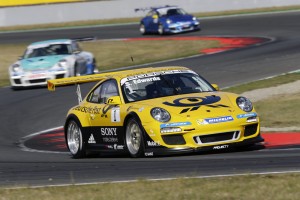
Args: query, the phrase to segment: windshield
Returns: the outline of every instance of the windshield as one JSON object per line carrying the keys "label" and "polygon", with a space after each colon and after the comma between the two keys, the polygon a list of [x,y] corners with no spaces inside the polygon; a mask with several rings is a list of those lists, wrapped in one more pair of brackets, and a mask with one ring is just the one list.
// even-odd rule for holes
{"label": "windshield", "polygon": [[166,16],[179,15],[185,15],[187,14],[183,9],[174,7],[175,8],[165,8],[157,9],[158,13],[162,16]]}
{"label": "windshield", "polygon": [[23,57],[26,58],[31,58],[45,56],[58,55],[62,55],[71,54],[71,52],[70,45],[66,44],[53,44],[46,46],[42,46],[34,48],[28,48],[25,53]]}
{"label": "windshield", "polygon": [[145,74],[132,77],[128,77],[124,79],[122,79],[121,84],[123,94],[126,102],[131,102],[162,97],[175,95],[192,93],[207,92],[214,91],[213,87],[205,80],[195,73],[186,69],[185,73],[180,70],[172,70],[174,71],[161,72],[157,72],[149,74]]}

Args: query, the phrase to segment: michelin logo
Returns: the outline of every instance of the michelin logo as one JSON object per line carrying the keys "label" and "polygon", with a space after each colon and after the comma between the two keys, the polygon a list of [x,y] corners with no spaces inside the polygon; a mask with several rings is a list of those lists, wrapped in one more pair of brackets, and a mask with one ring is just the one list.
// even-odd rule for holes
{"label": "michelin logo", "polygon": [[202,120],[201,119],[197,120],[197,123],[203,125],[208,124],[212,124],[225,122],[232,121],[234,120],[232,116],[226,116],[222,117],[214,118],[209,118]]}

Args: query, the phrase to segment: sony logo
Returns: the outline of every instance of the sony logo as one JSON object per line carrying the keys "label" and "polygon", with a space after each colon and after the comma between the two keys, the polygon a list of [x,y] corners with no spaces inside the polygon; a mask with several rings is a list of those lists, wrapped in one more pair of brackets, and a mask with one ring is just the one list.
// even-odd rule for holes
{"label": "sony logo", "polygon": [[117,134],[117,128],[101,128],[101,135],[106,136],[116,136]]}

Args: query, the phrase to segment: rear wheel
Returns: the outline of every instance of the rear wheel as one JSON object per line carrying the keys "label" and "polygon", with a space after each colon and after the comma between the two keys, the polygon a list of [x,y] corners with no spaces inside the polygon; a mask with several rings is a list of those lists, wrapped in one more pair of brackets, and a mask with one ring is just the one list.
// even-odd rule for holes
{"label": "rear wheel", "polygon": [[85,145],[83,141],[82,129],[80,124],[76,121],[72,119],[68,122],[66,140],[68,147],[74,159],[75,158],[80,158],[85,157],[86,153]]}
{"label": "rear wheel", "polygon": [[140,123],[134,118],[130,118],[128,121],[126,126],[125,141],[128,151],[132,158],[133,157],[142,157],[144,154],[144,148],[143,133],[143,129]]}

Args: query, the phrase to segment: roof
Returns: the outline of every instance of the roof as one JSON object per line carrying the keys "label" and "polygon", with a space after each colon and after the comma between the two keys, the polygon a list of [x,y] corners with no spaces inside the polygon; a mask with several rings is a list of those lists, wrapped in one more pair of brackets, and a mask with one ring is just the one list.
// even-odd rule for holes
{"label": "roof", "polygon": [[61,43],[68,44],[69,44],[73,41],[70,39],[55,39],[53,40],[48,40],[35,42],[29,45],[28,48],[30,48],[38,46],[46,46],[50,44],[63,44]]}
{"label": "roof", "polygon": [[176,6],[164,5],[166,6],[152,7],[152,9],[157,9],[155,10],[160,9],[167,9],[174,8],[178,8],[180,7]]}

